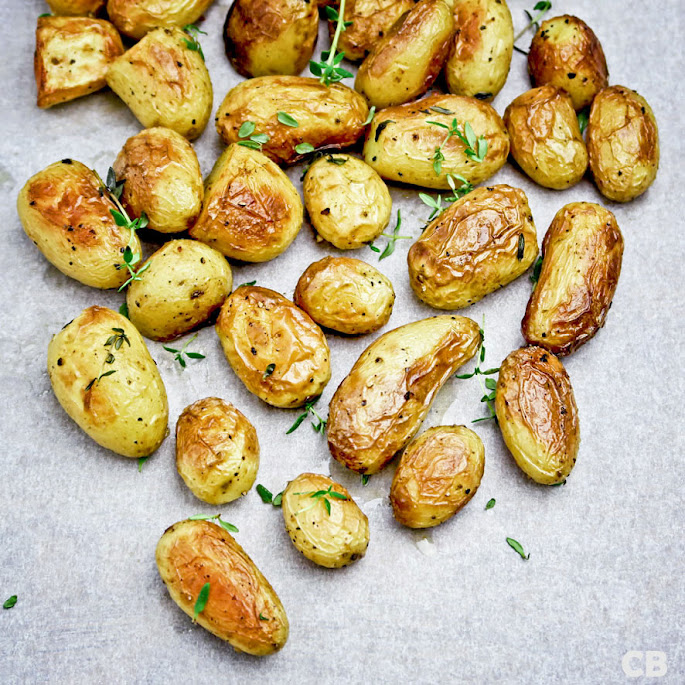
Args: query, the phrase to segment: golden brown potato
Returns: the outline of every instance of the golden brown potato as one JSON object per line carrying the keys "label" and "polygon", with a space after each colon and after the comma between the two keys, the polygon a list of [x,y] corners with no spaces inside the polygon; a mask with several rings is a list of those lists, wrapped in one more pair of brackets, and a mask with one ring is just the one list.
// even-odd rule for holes
{"label": "golden brown potato", "polygon": [[144,38],[111,64],[107,73],[107,84],[125,103],[145,128],[160,126],[168,128],[191,140],[199,136],[205,128],[210,115],[213,101],[212,84],[205,64],[199,52],[188,47],[188,37],[181,29],[159,28],[151,31]]}
{"label": "golden brown potato", "polygon": [[570,380],[562,364],[553,354],[539,347],[528,347],[511,352],[501,365],[496,391],[495,406],[498,423],[504,440],[519,467],[531,478],[538,483],[549,485],[561,483],[568,477],[576,461],[580,440],[580,435],[576,404]]}
{"label": "golden brown potato", "polygon": [[117,226],[110,212],[115,207],[106,193],[100,193],[101,184],[97,175],[80,162],[65,159],[47,167],[30,178],[19,193],[17,207],[19,217],[26,233],[50,263],[66,275],[86,285],[103,289],[121,287],[129,277],[127,270],[123,268],[122,252],[129,243],[134,254],[141,254],[139,237],[132,236],[128,228]]}
{"label": "golden brown potato", "polygon": [[303,206],[298,192],[283,171],[273,162],[260,152],[235,144],[228,147],[220,156],[206,182],[203,211],[190,231],[191,237],[206,243],[230,258],[251,262],[262,262],[270,260],[281,254],[294,240],[303,223]]}
{"label": "golden brown potato", "polygon": [[[369,542],[369,530],[368,519],[355,502],[346,488],[326,476],[312,473],[303,473],[289,483],[282,496],[282,509],[286,530],[297,550],[312,562],[327,568],[340,568],[348,565],[364,556]],[[328,493],[317,496],[322,491]]]}
{"label": "golden brown potato", "polygon": [[279,597],[251,559],[229,533],[219,526],[204,520],[187,520],[176,523],[166,530],[157,545],[156,560],[159,573],[173,600],[188,616],[193,617],[197,600],[204,586],[210,585],[205,607],[197,616],[197,623],[218,637],[229,642],[236,650],[258,656],[270,654],[282,648],[287,641],[289,629],[288,619]]}
{"label": "golden brown potato", "polygon": [[534,86],[552,85],[565,90],[571,96],[575,110],[580,110],[590,104],[597,93],[608,85],[608,71],[605,57],[600,42],[590,27],[579,18],[569,15],[564,15],[543,21],[532,41],[528,57],[528,69]]}
{"label": "golden brown potato", "polygon": [[377,173],[367,164],[355,157],[348,155],[337,154],[321,157],[310,166],[304,179],[303,188],[305,204],[311,223],[319,235],[339,249],[356,249],[377,238],[387,226],[391,215],[392,202],[388,188]]}
{"label": "golden brown potato", "polygon": [[157,450],[168,433],[168,408],[166,391],[157,367],[139,333],[128,319],[113,311],[99,306],[93,306],[86,309],[51,339],[48,348],[48,372],[55,396],[70,418],[98,444],[123,456],[136,458],[148,456]]}
{"label": "golden brown potato", "polygon": [[477,189],[458,200],[430,224],[410,249],[407,258],[411,286],[418,298],[437,309],[459,309],[470,305],[519,277],[532,265],[538,255],[537,234],[526,196],[522,190],[504,184]]}
{"label": "golden brown potato", "polygon": [[514,36],[512,18],[505,0],[456,0],[453,9],[455,31],[445,66],[445,76],[449,92],[489,101],[501,90],[508,76],[513,50]]}
{"label": "golden brown potato", "polygon": [[330,379],[330,353],[326,339],[321,330],[307,314],[277,292],[262,287],[241,286],[224,303],[216,325],[216,330],[228,361],[247,389],[272,406],[288,408],[301,406],[310,398],[319,396]]}
{"label": "golden brown potato", "polygon": [[36,47],[34,57],[34,70],[37,89],[37,105],[41,108],[48,108],[102,89],[106,84],[106,75],[110,64],[125,51],[120,38],[113,25],[107,21],[82,17],[62,17],[44,16],[38,18],[36,33]]}
{"label": "golden brown potato", "polygon": [[53,14],[59,16],[95,16],[105,4],[105,0],[46,0]]}
{"label": "golden brown potato", "polygon": [[509,133],[512,157],[526,174],[534,181],[544,187],[561,190],[576,184],[583,178],[588,164],[588,153],[579,126],[579,122],[570,97],[566,92],[554,86],[549,85],[533,89],[519,96],[506,108],[503,120]]}
{"label": "golden brown potato", "polygon": [[464,426],[440,426],[428,430],[411,442],[403,452],[392,482],[390,497],[394,515],[397,521],[411,528],[426,528],[438,525],[454,516],[475,494],[480,484],[484,469],[484,447],[478,435]]}
{"label": "golden brown potato", "polygon": [[313,54],[318,35],[318,3],[306,0],[235,0],[227,15],[223,31],[226,54],[236,70],[247,78],[266,75],[297,75],[306,67]]}
{"label": "golden brown potato", "polygon": [[184,482],[197,498],[214,505],[225,504],[242,496],[252,487],[258,472],[260,450],[256,430],[247,418],[230,403],[215,397],[209,397],[195,402],[184,409],[176,424],[176,467]]}
{"label": "golden brown potato", "polygon": [[[216,128],[223,141],[227,144],[238,142],[240,128],[246,122],[254,122],[257,133],[266,134],[270,140],[262,146],[262,152],[279,164],[297,162],[306,155],[296,152],[296,147],[305,141],[318,149],[338,149],[351,146],[359,140],[364,133],[369,110],[363,97],[348,87],[335,83],[327,87],[314,78],[294,76],[263,76],[243,81],[228,92],[216,114]],[[278,112],[285,112],[295,119],[299,126],[294,127],[279,123]]]}
{"label": "golden brown potato", "polygon": [[414,100],[429,89],[439,74],[445,62],[454,26],[451,9],[445,0],[420,0],[411,10],[397,21],[382,39],[375,44],[359,68],[355,81],[355,89],[363,95],[370,104],[380,109]]}
{"label": "golden brown potato", "polygon": [[601,91],[593,101],[587,128],[587,141],[590,165],[596,185],[602,194],[609,199],[618,202],[627,202],[644,193],[654,180],[658,170],[660,150],[657,124],[651,108],[645,99],[634,91],[622,86],[612,86]]}
{"label": "golden brown potato", "polygon": [[570,203],[557,212],[545,236],[542,247],[543,261],[538,282],[530,297],[522,323],[522,333],[528,343],[541,346],[558,355],[567,355],[586,342],[603,326],[615,292],[621,269],[623,249],[623,238],[613,213],[595,203]]}
{"label": "golden brown potato", "polygon": [[[474,186],[493,176],[505,163],[509,152],[509,136],[500,117],[491,105],[473,98],[451,95],[433,95],[416,102],[383,110],[376,114],[369,128],[364,146],[364,160],[385,179],[436,189],[449,189],[448,174],[462,176]],[[472,159],[465,153],[466,147],[455,134],[448,138],[446,129],[428,122],[435,121],[451,127],[456,119],[461,133],[468,121],[477,137],[483,136],[487,142],[487,152],[481,163]],[[439,175],[434,167],[435,151],[439,146],[444,157]]]}
{"label": "golden brown potato", "polygon": [[120,32],[134,39],[139,39],[152,30],[159,27],[176,27],[180,28],[197,22],[214,0],[107,0],[107,11],[110,18]]}
{"label": "golden brown potato", "polygon": [[295,290],[294,299],[295,304],[309,314],[314,321],[324,327],[349,335],[365,334],[375,331],[387,323],[391,315],[395,299],[394,289],[390,280],[372,266],[360,260],[347,258],[335,258],[329,256],[310,265],[299,279]]}
{"label": "golden brown potato", "polygon": [[333,457],[347,467],[360,473],[374,474],[384,467],[411,439],[418,430],[440,388],[455,371],[475,354],[481,340],[478,324],[465,317],[442,315],[407,324],[382,335],[364,351],[336,391],[330,403],[328,423],[328,443]]}
{"label": "golden brown potato", "polygon": [[153,340],[167,341],[179,337],[206,321],[223,303],[231,291],[232,283],[231,269],[223,255],[205,244],[191,240],[173,240],[165,244],[141,266],[139,280],[132,281],[128,288],[126,300],[130,319],[142,335]]}

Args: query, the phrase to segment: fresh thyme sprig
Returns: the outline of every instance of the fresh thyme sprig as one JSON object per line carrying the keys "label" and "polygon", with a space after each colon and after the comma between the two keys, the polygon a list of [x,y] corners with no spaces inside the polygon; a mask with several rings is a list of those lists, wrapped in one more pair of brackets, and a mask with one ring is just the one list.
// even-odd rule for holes
{"label": "fresh thyme sprig", "polygon": [[530,276],[530,280],[534,287],[535,287],[539,279],[542,266],[543,262],[543,257],[539,256],[534,265],[533,270]]}
{"label": "fresh thyme sprig", "polygon": [[111,329],[115,335],[111,335],[103,345],[109,351],[102,365],[100,374],[89,382],[85,389],[87,392],[91,389],[95,383],[99,383],[101,379],[117,372],[114,368],[104,372],[106,365],[111,365],[116,360],[112,350],[117,351],[121,348],[124,342],[131,346],[130,341],[123,328],[115,327]]}
{"label": "fresh thyme sprig", "polygon": [[246,121],[241,124],[238,133],[238,135],[241,140],[238,141],[238,145],[261,151],[262,145],[267,143],[270,139],[268,135],[263,133],[255,133],[256,127],[255,123],[250,121]]}
{"label": "fresh thyme sprig", "polygon": [[303,413],[298,417],[290,428],[286,432],[287,435],[295,431],[307,417],[310,414],[317,420],[310,422],[315,432],[319,433],[323,433],[327,424],[327,420],[322,418],[313,408],[316,403],[320,399],[320,395],[306,402]]}
{"label": "fresh thyme sprig", "polygon": [[375,106],[372,106],[369,111],[367,118],[363,124],[363,126],[370,124],[375,116],[376,108]]}
{"label": "fresh thyme sprig", "polygon": [[412,239],[412,236],[403,236],[398,234],[401,224],[401,210],[398,209],[396,225],[391,235],[384,233],[380,236],[387,238],[388,241],[383,251],[372,243],[369,243],[368,246],[371,250],[377,253],[381,253],[378,260],[380,261],[389,256],[394,252],[397,240],[406,239]]}
{"label": "fresh thyme sprig", "polygon": [[282,504],[282,499],[283,491],[274,496],[267,488],[260,484],[256,485],[256,491],[264,503],[271,504],[276,507],[280,507]]}
{"label": "fresh thyme sprig", "polygon": [[339,11],[330,6],[326,6],[325,10],[328,20],[336,22],[336,28],[332,42],[329,50],[321,52],[321,61],[310,60],[309,67],[312,74],[319,77],[320,83],[328,86],[332,83],[338,82],[345,78],[354,76],[353,74],[339,66],[344,57],[344,52],[337,53],[337,47],[341,34],[353,22],[346,22],[343,20],[345,9],[345,0],[340,0]]}
{"label": "fresh thyme sprig", "polygon": [[484,343],[485,339],[485,334],[482,326],[479,330],[481,341],[477,355],[478,359],[478,362],[473,372],[466,374],[456,375],[455,377],[459,379],[468,379],[478,375],[486,376],[495,374],[499,372],[499,367],[495,368],[491,368],[484,370],[480,370],[480,363],[484,362],[486,351]]}
{"label": "fresh thyme sprig", "polygon": [[298,128],[299,124],[297,120],[288,113],[280,110],[277,114],[277,118],[278,122],[289,127]]}
{"label": "fresh thyme sprig", "polygon": [[307,495],[315,500],[310,506],[298,511],[295,515],[298,515],[312,508],[317,504],[319,500],[323,501],[329,517],[331,513],[331,500],[328,498],[333,498],[338,500],[347,501],[348,497],[343,494],[333,490],[333,484],[326,490],[311,491],[294,493],[296,495]]}
{"label": "fresh thyme sprig", "polygon": [[272,375],[275,369],[275,365],[274,363],[270,363],[266,368],[263,374],[263,379],[265,379]]}
{"label": "fresh thyme sprig", "polygon": [[[524,10],[530,22],[514,37],[514,44],[532,27],[536,33],[539,28],[539,22],[547,11],[551,9],[552,5],[552,1],[542,0],[535,4],[533,11],[539,11],[539,14],[534,18],[529,11]],[[522,54],[528,55],[526,51],[514,45],[514,49]]]}
{"label": "fresh thyme sprig", "polygon": [[180,350],[167,346],[163,346],[163,349],[171,353],[175,354],[175,358],[182,368],[186,368],[187,363],[183,356],[185,356],[191,359],[204,359],[206,355],[196,352],[186,352],[188,347],[198,336],[197,332],[190,340],[186,342]]}
{"label": "fresh thyme sprig", "polygon": [[370,477],[370,475],[368,474],[361,474],[361,482],[363,486],[365,486],[369,483]]}
{"label": "fresh thyme sprig", "polygon": [[[428,223],[436,216],[447,210],[447,205],[443,206],[442,203],[443,199],[448,203],[452,203],[464,196],[473,190],[473,185],[461,175],[447,173],[446,177],[453,194],[444,196],[437,194],[435,198],[425,193],[419,193],[419,197],[423,203],[433,210],[427,220]],[[462,185],[459,187],[456,186],[455,179],[461,181]]]}
{"label": "fresh thyme sprig", "polygon": [[437,177],[442,173],[442,162],[446,160],[442,149],[451,137],[455,136],[465,145],[465,155],[474,162],[481,163],[487,154],[488,144],[483,134],[477,137],[469,121],[463,123],[463,131],[459,129],[458,120],[454,117],[450,125],[440,122],[426,119],[426,123],[440,127],[447,130],[447,135],[441,144],[435,148],[434,155],[432,159],[434,171]]}
{"label": "fresh thyme sprig", "polygon": [[216,520],[218,524],[226,530],[226,531],[234,533],[239,532],[239,529],[234,525],[226,521],[221,518],[221,514],[214,515],[202,514],[198,514],[189,517],[189,520],[204,520],[208,521],[212,520]]}
{"label": "fresh thyme sprig", "polygon": [[205,61],[205,57],[199,40],[199,34],[206,35],[208,34],[192,23],[183,27],[183,31],[190,37],[183,39],[188,49],[198,52],[203,61]]}
{"label": "fresh thyme sprig", "polygon": [[584,133],[587,127],[589,119],[589,113],[590,109],[589,106],[578,112],[577,116],[581,135]]}
{"label": "fresh thyme sprig", "polygon": [[510,547],[516,551],[524,560],[529,560],[530,554],[526,555],[523,546],[516,540],[507,536],[506,541]]}
{"label": "fresh thyme sprig", "polygon": [[202,586],[195,603],[194,608],[193,622],[196,623],[199,614],[203,612],[206,606],[209,597],[210,587],[210,583],[208,582]]}
{"label": "fresh thyme sprig", "polygon": [[[484,382],[485,388],[485,393],[481,398],[481,403],[486,403],[489,413],[489,415],[485,417],[481,417],[473,420],[472,423],[475,423],[494,419],[497,422],[496,414],[494,406],[496,395],[497,382],[492,378],[486,378]],[[488,394],[487,390],[491,391]]]}
{"label": "fresh thyme sprig", "polygon": [[295,146],[295,151],[299,154],[309,154],[315,151],[316,148],[311,143],[307,142],[302,142]]}

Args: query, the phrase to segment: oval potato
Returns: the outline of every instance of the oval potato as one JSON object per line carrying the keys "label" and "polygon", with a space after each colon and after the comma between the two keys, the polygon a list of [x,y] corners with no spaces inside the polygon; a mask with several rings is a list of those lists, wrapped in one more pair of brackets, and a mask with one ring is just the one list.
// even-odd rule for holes
{"label": "oval potato", "polygon": [[511,352],[501,365],[496,390],[495,408],[498,422],[504,441],[521,470],[538,483],[549,485],[559,484],[568,477],[576,461],[580,440],[579,426],[575,399],[569,378],[562,364],[553,354],[539,347],[528,347]]}
{"label": "oval potato", "polygon": [[478,188],[455,202],[432,222],[410,249],[407,257],[411,287],[419,299],[438,309],[459,309],[470,305],[519,277],[532,265],[538,255],[537,234],[526,196],[522,190],[505,185]]}
{"label": "oval potato", "polygon": [[441,524],[456,514],[475,494],[480,484],[484,470],[484,446],[478,435],[464,426],[440,426],[429,429],[409,444],[403,452],[391,485],[390,499],[395,519],[402,524],[411,528],[427,528]]}
{"label": "oval potato", "polygon": [[60,16],[85,16],[94,17],[105,4],[105,0],[46,0],[47,3],[53,15]]}
{"label": "oval potato", "polygon": [[530,297],[522,323],[522,333],[528,343],[541,346],[558,355],[567,355],[588,341],[603,326],[614,295],[620,274],[624,244],[622,235],[614,216],[610,211],[594,203],[570,203],[557,212],[545,236],[542,247],[543,261],[538,282]]}
{"label": "oval potato", "polygon": [[374,474],[384,467],[415,435],[428,412],[436,394],[450,376],[476,353],[481,340],[478,324],[465,317],[444,315],[421,320],[402,326],[382,335],[363,352],[348,375],[339,386],[330,402],[328,424],[328,444],[333,457],[348,468],[359,473]]}
{"label": "oval potato", "polygon": [[215,524],[202,520],[184,520],[173,525],[165,531],[156,548],[156,561],[159,573],[172,599],[188,616],[193,617],[196,601],[205,584],[209,583],[209,593],[205,607],[197,617],[197,623],[220,639],[227,641],[238,651],[261,657],[277,651],[285,645],[289,631],[288,619],[279,597],[252,560],[227,531]]}
{"label": "oval potato", "polygon": [[168,410],[166,391],[157,367],[140,335],[131,322],[120,314],[100,306],[93,306],[86,309],[51,339],[48,348],[48,372],[55,396],[71,419],[98,444],[123,456],[136,458],[148,456],[157,450],[167,434]]}
{"label": "oval potato", "polygon": [[[429,188],[449,189],[447,174],[463,176],[473,186],[487,180],[505,164],[509,153],[509,136],[501,119],[492,106],[474,98],[452,95],[433,95],[416,102],[385,109],[377,113],[369,128],[364,146],[364,161],[379,173],[382,178]],[[436,121],[450,127],[455,118],[461,132],[465,122],[469,121],[477,137],[483,135],[488,145],[487,152],[482,162],[473,161],[465,153],[465,146],[455,135],[446,140],[446,129],[427,122]],[[444,157],[440,174],[436,174],[434,167],[435,149],[440,146]]]}

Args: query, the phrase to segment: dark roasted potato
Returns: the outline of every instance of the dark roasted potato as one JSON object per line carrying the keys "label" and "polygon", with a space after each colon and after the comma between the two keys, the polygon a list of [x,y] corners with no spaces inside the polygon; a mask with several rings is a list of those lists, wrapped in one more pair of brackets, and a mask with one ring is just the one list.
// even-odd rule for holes
{"label": "dark roasted potato", "polygon": [[94,17],[105,4],[105,0],[45,0],[55,16],[87,16]]}

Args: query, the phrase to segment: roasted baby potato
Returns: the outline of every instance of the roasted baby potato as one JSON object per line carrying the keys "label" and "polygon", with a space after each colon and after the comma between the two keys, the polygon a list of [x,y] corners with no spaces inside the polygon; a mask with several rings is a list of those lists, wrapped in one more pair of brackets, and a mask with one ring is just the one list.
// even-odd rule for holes
{"label": "roasted baby potato", "polygon": [[213,505],[225,504],[242,496],[251,488],[256,478],[259,466],[259,445],[256,430],[247,418],[230,403],[215,397],[209,397],[195,402],[184,409],[176,424],[176,466],[180,476],[196,497]]}
{"label": "roasted baby potato", "polygon": [[394,289],[390,280],[372,266],[360,260],[341,257],[337,258],[328,256],[310,265],[299,279],[295,290],[294,299],[295,304],[309,314],[314,321],[324,327],[349,335],[365,334],[375,331],[387,323],[391,314],[395,299]]}
{"label": "roasted baby potato", "polygon": [[612,201],[627,202],[643,194],[656,178],[660,155],[657,123],[651,108],[645,99],[634,91],[622,86],[612,86],[601,91],[593,101],[587,128],[587,141],[590,165],[596,185],[602,194]]}
{"label": "roasted baby potato", "polygon": [[377,173],[367,164],[355,157],[348,155],[337,154],[321,157],[310,166],[304,179],[303,188],[305,204],[311,223],[319,235],[339,249],[356,249],[378,237],[388,225],[391,213],[392,202],[388,188]]}
{"label": "roasted baby potato", "polygon": [[437,77],[445,62],[454,26],[451,8],[445,0],[421,0],[407,14],[403,15],[381,39],[374,45],[360,67],[355,80],[355,89],[363,95],[370,104],[378,108],[383,108],[404,103],[417,98],[429,89]]}
{"label": "roasted baby potato", "polygon": [[457,0],[454,4],[453,10],[455,33],[452,39],[444,72],[449,92],[489,101],[501,90],[508,76],[513,51],[514,35],[511,15],[505,0]]}
{"label": "roasted baby potato", "polygon": [[151,30],[161,27],[176,27],[180,28],[196,22],[212,4],[213,0],[107,0],[107,11],[110,18],[120,32],[134,39],[140,39]]}
{"label": "roasted baby potato", "polygon": [[522,333],[528,343],[541,346],[558,355],[567,355],[589,340],[603,326],[615,292],[620,273],[624,243],[622,235],[614,216],[610,211],[594,203],[570,203],[557,212],[545,236],[542,247],[543,261],[537,285],[531,294],[522,323]]}
{"label": "roasted baby potato", "polygon": [[330,379],[330,352],[325,336],[317,325],[307,314],[277,292],[262,287],[241,286],[224,303],[215,327],[228,362],[248,390],[272,406],[288,408],[302,406],[308,399],[319,396]]}
{"label": "roasted baby potato", "polygon": [[[369,128],[364,146],[364,160],[385,179],[431,188],[449,189],[448,175],[461,176],[475,186],[494,175],[505,163],[509,152],[509,136],[500,117],[491,105],[473,98],[451,95],[433,95],[416,102],[386,109],[377,113]],[[466,147],[455,134],[447,138],[447,129],[427,122],[438,122],[447,127],[454,125],[455,119],[462,134],[465,122],[469,122],[477,137],[483,136],[487,142],[487,152],[482,162],[475,161],[465,154]],[[439,175],[434,167],[435,153],[439,146],[444,157]]]}
{"label": "roasted baby potato", "polygon": [[526,196],[522,190],[505,185],[478,188],[455,202],[432,222],[410,249],[407,258],[411,286],[418,298],[437,309],[459,309],[470,305],[519,277],[532,265],[538,255],[537,234]]}
{"label": "roasted baby potato", "polygon": [[411,442],[403,452],[392,482],[390,497],[395,520],[411,528],[426,528],[438,525],[454,516],[475,494],[480,484],[484,470],[484,447],[478,435],[464,426],[440,426],[428,430]]}
{"label": "roasted baby potato", "polygon": [[122,253],[129,242],[133,253],[141,254],[141,246],[137,236],[131,236],[129,229],[116,224],[110,212],[115,206],[105,193],[100,192],[101,184],[96,174],[80,162],[64,159],[47,167],[30,178],[19,193],[17,207],[19,217],[26,233],[50,263],[66,275],[86,285],[103,289],[120,287],[128,278],[127,270],[123,268]]}
{"label": "roasted baby potato", "polygon": [[509,133],[512,157],[526,174],[534,181],[544,187],[562,190],[578,183],[584,175],[588,164],[588,153],[579,126],[578,119],[569,95],[555,86],[548,85],[533,89],[519,96],[506,108],[503,120]]}
{"label": "roasted baby potato", "polygon": [[369,527],[367,518],[344,487],[326,476],[312,473],[303,473],[289,483],[282,496],[282,509],[286,530],[296,548],[310,561],[327,568],[340,568],[348,565],[364,556],[369,542]]}
{"label": "roasted baby potato", "polygon": [[117,179],[124,182],[122,189],[121,200],[130,215],[139,217],[144,211],[148,218],[148,227],[162,233],[173,233],[183,231],[192,226],[201,210],[204,189],[200,166],[193,147],[183,136],[168,128],[157,127],[145,130],[127,140],[113,166]]}
{"label": "roasted baby potato", "polygon": [[139,333],[128,319],[107,308],[93,306],[86,309],[51,339],[48,348],[48,372],[55,396],[71,419],[98,444],[123,456],[139,458],[154,453],[167,435],[168,411],[166,391],[156,365]]}
{"label": "roasted baby potato", "polygon": [[106,84],[106,74],[111,63],[125,52],[120,37],[113,25],[107,21],[83,17],[55,16],[43,16],[38,18],[36,33],[36,48],[34,56],[34,70],[37,89],[37,105],[41,108],[48,108],[102,89]]}
{"label": "roasted baby potato", "polygon": [[[267,135],[269,139],[262,147],[262,152],[279,164],[297,162],[305,156],[294,149],[304,141],[319,149],[337,149],[352,146],[363,135],[369,110],[363,97],[348,87],[337,83],[325,86],[316,78],[293,76],[263,76],[243,81],[228,92],[216,115],[216,128],[223,141],[227,144],[238,142],[240,129],[245,122],[254,122],[256,132]],[[294,118],[298,125],[294,127],[279,123],[278,112],[284,112]]]}
{"label": "roasted baby potato", "polygon": [[267,75],[297,75],[306,67],[313,54],[318,35],[318,3],[305,0],[235,0],[227,15],[223,31],[226,54],[235,69],[246,78]]}
{"label": "roasted baby potato", "polygon": [[274,163],[260,152],[235,144],[228,147],[220,156],[206,182],[203,210],[189,233],[192,237],[208,244],[230,258],[251,262],[263,262],[278,257],[292,242],[303,224],[303,207],[299,194],[284,172]]}
{"label": "roasted baby potato", "polygon": [[360,473],[374,474],[384,467],[411,439],[418,430],[440,388],[455,371],[475,354],[481,340],[478,324],[466,317],[442,315],[410,323],[382,335],[365,350],[336,391],[330,403],[328,423],[328,444],[334,458],[347,467]]}
{"label": "roasted baby potato", "polygon": [[548,351],[539,347],[528,347],[512,351],[501,365],[496,391],[495,407],[498,423],[504,440],[520,469],[537,483],[549,485],[559,484],[568,477],[576,461],[580,440],[580,435],[576,404],[569,377],[560,361]]}
{"label": "roasted baby potato", "polygon": [[537,86],[552,85],[565,90],[571,96],[575,110],[580,110],[590,104],[597,93],[608,85],[608,71],[605,57],[600,42],[590,27],[579,18],[569,15],[563,15],[544,21],[540,26],[532,41],[528,57],[528,68],[533,84]]}
{"label": "roasted baby potato", "polygon": [[133,280],[127,290],[126,299],[130,320],[142,335],[153,340],[167,341],[181,336],[207,320],[223,303],[231,291],[232,277],[230,266],[223,255],[205,244],[191,240],[172,240],[151,255],[139,270],[139,280]]}
{"label": "roasted baby potato", "polygon": [[270,654],[282,648],[287,641],[289,629],[288,620],[281,601],[267,580],[247,554],[226,530],[215,524],[202,520],[187,520],[176,523],[166,530],[157,545],[156,560],[159,573],[175,603],[190,617],[194,617],[196,602],[204,586],[210,585],[205,608],[196,616],[197,623],[221,639],[227,641],[238,651],[258,656]]}
{"label": "roasted baby potato", "polygon": [[179,29],[161,28],[150,31],[144,38],[111,64],[107,73],[107,84],[122,99],[145,128],[160,126],[168,128],[191,140],[199,136],[205,128],[210,115],[213,101],[212,84],[204,61],[198,52],[188,46],[187,35]]}
{"label": "roasted baby potato", "polygon": [[87,16],[94,17],[105,4],[105,0],[46,0],[53,14],[59,16]]}

